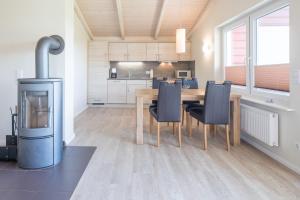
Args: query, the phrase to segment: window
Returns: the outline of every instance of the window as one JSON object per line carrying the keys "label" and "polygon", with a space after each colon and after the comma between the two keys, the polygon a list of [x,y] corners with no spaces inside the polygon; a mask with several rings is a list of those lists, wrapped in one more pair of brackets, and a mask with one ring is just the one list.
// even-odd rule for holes
{"label": "window", "polygon": [[282,4],[273,4],[246,17],[246,19],[237,21],[223,28],[223,60],[225,79],[230,81],[235,85],[241,86],[249,92],[251,93],[262,92],[270,92],[278,94],[287,93],[289,92],[289,83],[290,79],[289,74],[290,69],[289,50],[289,5],[280,3]]}
{"label": "window", "polygon": [[246,53],[247,49],[246,29],[246,25],[241,25],[239,26],[234,28],[226,32],[226,55],[225,74],[226,80],[230,80],[233,84],[237,85],[246,86]]}
{"label": "window", "polygon": [[254,87],[259,88],[275,90],[289,92],[289,7],[287,6],[285,7],[263,16],[256,19],[255,26],[256,24],[256,45],[254,45],[254,53],[256,50],[256,60],[254,60],[255,69],[254,70]]}

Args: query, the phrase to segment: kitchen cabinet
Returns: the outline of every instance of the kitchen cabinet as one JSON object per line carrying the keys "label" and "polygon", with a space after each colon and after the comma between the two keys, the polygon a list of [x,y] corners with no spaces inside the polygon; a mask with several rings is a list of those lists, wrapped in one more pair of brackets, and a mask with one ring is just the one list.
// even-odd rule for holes
{"label": "kitchen cabinet", "polygon": [[146,44],[144,43],[129,43],[127,44],[128,52],[128,61],[145,61],[146,59],[147,53],[146,48]]}
{"label": "kitchen cabinet", "polygon": [[109,60],[112,61],[128,61],[128,48],[127,43],[110,43],[109,46]]}
{"label": "kitchen cabinet", "polygon": [[109,76],[109,72],[108,49],[108,42],[100,42],[96,41],[95,43],[94,41],[89,43],[88,50],[88,88],[87,101],[89,104],[98,103],[107,103],[107,79]]}
{"label": "kitchen cabinet", "polygon": [[136,89],[142,89],[147,88],[147,85],[146,80],[128,80],[127,83],[127,104],[132,104],[136,103],[136,99],[135,92]]}
{"label": "kitchen cabinet", "polygon": [[179,61],[177,60],[184,61],[191,61],[191,43],[187,42],[186,45],[186,53],[182,54],[176,54],[176,43],[109,43],[109,60],[112,61]]}
{"label": "kitchen cabinet", "polygon": [[163,61],[161,62],[168,61],[178,61],[179,57],[178,56],[176,53],[176,44],[174,43],[159,43],[159,61]]}
{"label": "kitchen cabinet", "polygon": [[148,88],[152,88],[152,80],[147,80],[146,83],[146,87]]}
{"label": "kitchen cabinet", "polygon": [[115,104],[113,103],[120,104],[125,104],[127,101],[127,85],[126,80],[107,80],[107,85],[108,101],[106,102],[110,103]]}
{"label": "kitchen cabinet", "polygon": [[159,50],[158,43],[147,43],[146,46],[146,61],[158,61],[159,59]]}

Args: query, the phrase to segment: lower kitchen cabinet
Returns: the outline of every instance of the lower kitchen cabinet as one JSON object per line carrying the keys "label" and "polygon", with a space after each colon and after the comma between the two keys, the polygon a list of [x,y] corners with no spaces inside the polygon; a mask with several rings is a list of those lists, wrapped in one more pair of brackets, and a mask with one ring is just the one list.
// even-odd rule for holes
{"label": "lower kitchen cabinet", "polygon": [[107,78],[109,75],[109,68],[105,67],[93,66],[89,66],[88,75],[88,98],[87,100],[89,104],[95,104],[99,103],[103,104],[107,103]]}
{"label": "lower kitchen cabinet", "polygon": [[128,104],[132,104],[136,103],[136,99],[135,92],[136,89],[142,89],[147,88],[147,85],[145,80],[128,80],[127,83],[127,102]]}
{"label": "lower kitchen cabinet", "polygon": [[107,103],[118,104],[126,104],[127,102],[127,85],[126,80],[108,80],[107,83],[107,92],[108,96]]}

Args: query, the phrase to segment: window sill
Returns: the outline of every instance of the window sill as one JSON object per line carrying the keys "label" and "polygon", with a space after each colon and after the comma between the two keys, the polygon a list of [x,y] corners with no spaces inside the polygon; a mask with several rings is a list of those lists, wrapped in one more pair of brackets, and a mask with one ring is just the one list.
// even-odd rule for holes
{"label": "window sill", "polygon": [[288,108],[288,107],[273,103],[271,103],[260,100],[248,97],[242,97],[241,100],[242,100],[253,103],[269,107],[274,109],[281,110],[288,112],[290,112],[294,111],[294,109]]}

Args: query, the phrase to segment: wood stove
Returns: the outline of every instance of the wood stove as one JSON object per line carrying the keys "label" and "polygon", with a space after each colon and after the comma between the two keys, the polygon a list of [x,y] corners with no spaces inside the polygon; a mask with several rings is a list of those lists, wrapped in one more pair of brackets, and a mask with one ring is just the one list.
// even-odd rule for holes
{"label": "wood stove", "polygon": [[49,53],[54,54],[58,54],[62,52],[64,48],[64,40],[59,36],[51,36],[40,39],[36,48],[36,78],[18,80],[18,164],[21,168],[32,169],[44,168],[58,164],[62,160],[63,142],[62,136],[63,110],[63,80],[58,78],[49,78],[49,69],[48,65],[49,61]]}

